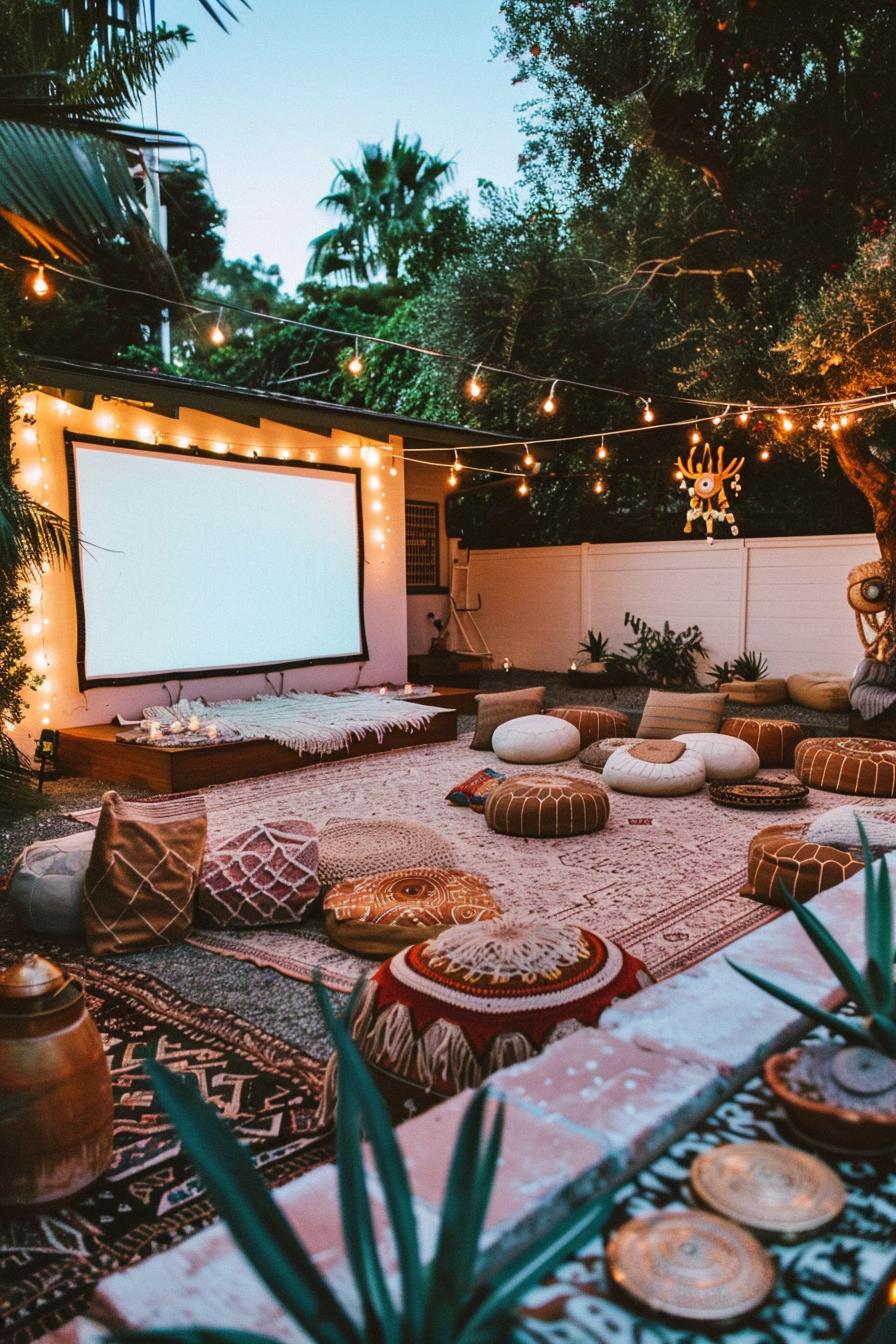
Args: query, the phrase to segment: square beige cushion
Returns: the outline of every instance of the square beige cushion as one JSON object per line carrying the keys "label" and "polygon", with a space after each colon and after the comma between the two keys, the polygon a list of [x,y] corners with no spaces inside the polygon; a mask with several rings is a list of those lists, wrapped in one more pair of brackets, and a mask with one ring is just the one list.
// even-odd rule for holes
{"label": "square beige cushion", "polygon": [[477,695],[478,713],[476,728],[470,749],[481,750],[490,750],[493,731],[502,724],[518,717],[541,714],[542,710],[545,686],[497,693]]}
{"label": "square beige cushion", "polygon": [[849,678],[833,672],[815,671],[802,674],[794,674],[787,678],[786,687],[792,702],[801,706],[827,712],[846,713],[850,710],[849,693]]}
{"label": "square beige cushion", "polygon": [[650,690],[638,730],[638,737],[650,739],[671,739],[685,733],[717,733],[720,727],[726,698],[723,693],[681,693]]}
{"label": "square beige cushion", "polygon": [[764,678],[754,682],[738,681],[724,683],[719,687],[720,692],[727,695],[730,701],[738,703],[758,705],[783,703],[787,696],[787,685],[784,679],[774,678]]}

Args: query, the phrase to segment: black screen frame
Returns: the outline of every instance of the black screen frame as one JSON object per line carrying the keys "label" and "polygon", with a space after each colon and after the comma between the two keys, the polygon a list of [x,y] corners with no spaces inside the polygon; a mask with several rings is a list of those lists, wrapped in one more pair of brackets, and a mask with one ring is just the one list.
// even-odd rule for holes
{"label": "black screen frame", "polygon": [[[63,434],[65,449],[71,540],[71,560],[77,618],[77,668],[80,691],[104,687],[158,684],[175,679],[186,681],[222,676],[234,676],[283,671],[302,667],[368,662],[370,657],[366,630],[364,581],[365,573],[362,473],[361,468],[329,463],[312,463],[261,455],[248,460],[244,454],[216,452],[193,445],[183,448],[167,444],[152,444],[126,439],[78,433],[65,428]],[[187,459],[200,458],[219,463],[229,461],[249,469],[256,465],[316,472],[327,471],[355,477],[359,622],[361,649],[355,654],[271,662],[242,666],[177,668],[157,673],[107,677],[88,677],[86,670],[86,620],[81,562],[81,538],[74,447],[76,443],[92,444],[105,447],[155,453]]]}

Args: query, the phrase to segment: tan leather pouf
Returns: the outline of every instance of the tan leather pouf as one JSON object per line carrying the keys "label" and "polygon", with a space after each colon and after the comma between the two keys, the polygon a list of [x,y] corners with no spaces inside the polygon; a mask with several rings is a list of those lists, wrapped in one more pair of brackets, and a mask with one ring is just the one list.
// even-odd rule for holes
{"label": "tan leather pouf", "polygon": [[780,884],[800,902],[805,902],[822,891],[834,886],[862,869],[863,865],[848,851],[829,845],[809,842],[804,837],[808,824],[786,823],[763,828],[750,841],[747,882],[739,894],[779,907],[787,908]]}
{"label": "tan leather pouf", "polygon": [[845,794],[889,798],[896,797],[896,747],[892,742],[881,739],[847,738],[807,738],[796,747],[794,771],[800,781],[810,787]]}
{"label": "tan leather pouf", "polygon": [[745,740],[758,753],[761,768],[793,768],[795,747],[806,737],[805,729],[794,721],[751,718],[730,718],[723,721],[720,733]]}
{"label": "tan leather pouf", "polygon": [[354,952],[387,956],[402,948],[436,936],[450,927],[491,919],[501,914],[501,908],[482,879],[462,871],[432,868],[410,868],[342,882],[331,888],[324,901],[327,933],[338,943]]}
{"label": "tan leather pouf", "polygon": [[603,738],[626,737],[633,737],[635,733],[634,725],[631,720],[625,713],[611,709],[573,706],[547,710],[549,716],[563,719],[573,724],[580,732],[581,748],[585,748]]}
{"label": "tan leather pouf", "polygon": [[596,781],[549,774],[526,773],[513,776],[491,792],[486,802],[485,819],[491,829],[503,834],[536,838],[556,838],[590,833],[603,829],[609,816],[610,804],[606,790]]}
{"label": "tan leather pouf", "polygon": [[784,679],[774,678],[764,678],[753,682],[739,680],[725,683],[719,686],[720,692],[726,694],[730,702],[759,705],[783,703],[787,697],[787,684]]}
{"label": "tan leather pouf", "polygon": [[849,678],[833,672],[814,671],[801,674],[794,674],[787,678],[787,691],[791,700],[796,704],[813,709],[828,712],[848,713],[850,708],[849,697]]}

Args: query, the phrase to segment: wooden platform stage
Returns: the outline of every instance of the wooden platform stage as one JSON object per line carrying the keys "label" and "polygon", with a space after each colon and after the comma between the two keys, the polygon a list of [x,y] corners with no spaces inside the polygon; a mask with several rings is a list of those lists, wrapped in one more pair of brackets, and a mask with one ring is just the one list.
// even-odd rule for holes
{"label": "wooden platform stage", "polygon": [[61,774],[84,776],[122,784],[144,785],[159,793],[174,793],[220,783],[227,783],[302,768],[330,761],[455,740],[457,736],[457,710],[453,707],[441,707],[444,702],[431,696],[424,703],[439,704],[440,710],[423,728],[387,729],[380,743],[373,731],[351,741],[348,748],[329,753],[296,752],[267,739],[199,747],[151,747],[115,741],[121,728],[111,723],[59,731],[58,761]]}

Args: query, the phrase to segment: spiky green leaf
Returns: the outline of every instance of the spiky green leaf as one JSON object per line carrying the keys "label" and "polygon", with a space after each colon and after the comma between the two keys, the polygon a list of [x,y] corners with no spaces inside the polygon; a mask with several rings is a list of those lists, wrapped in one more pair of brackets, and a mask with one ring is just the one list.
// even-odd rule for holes
{"label": "spiky green leaf", "polygon": [[244,1331],[222,1328],[184,1327],[180,1328],[140,1330],[118,1330],[105,1337],[107,1344],[279,1344],[270,1337]]}
{"label": "spiky green leaf", "polygon": [[821,921],[805,906],[798,902],[779,879],[787,905],[807,934],[850,998],[864,1014],[870,1013],[874,1008],[868,988],[861,974]]}
{"label": "spiky green leaf", "polygon": [[849,1019],[840,1017],[802,999],[779,986],[775,985],[756,973],[726,958],[731,967],[750,982],[808,1018],[854,1044],[868,1046],[874,1045],[867,1031],[853,1024]]}

